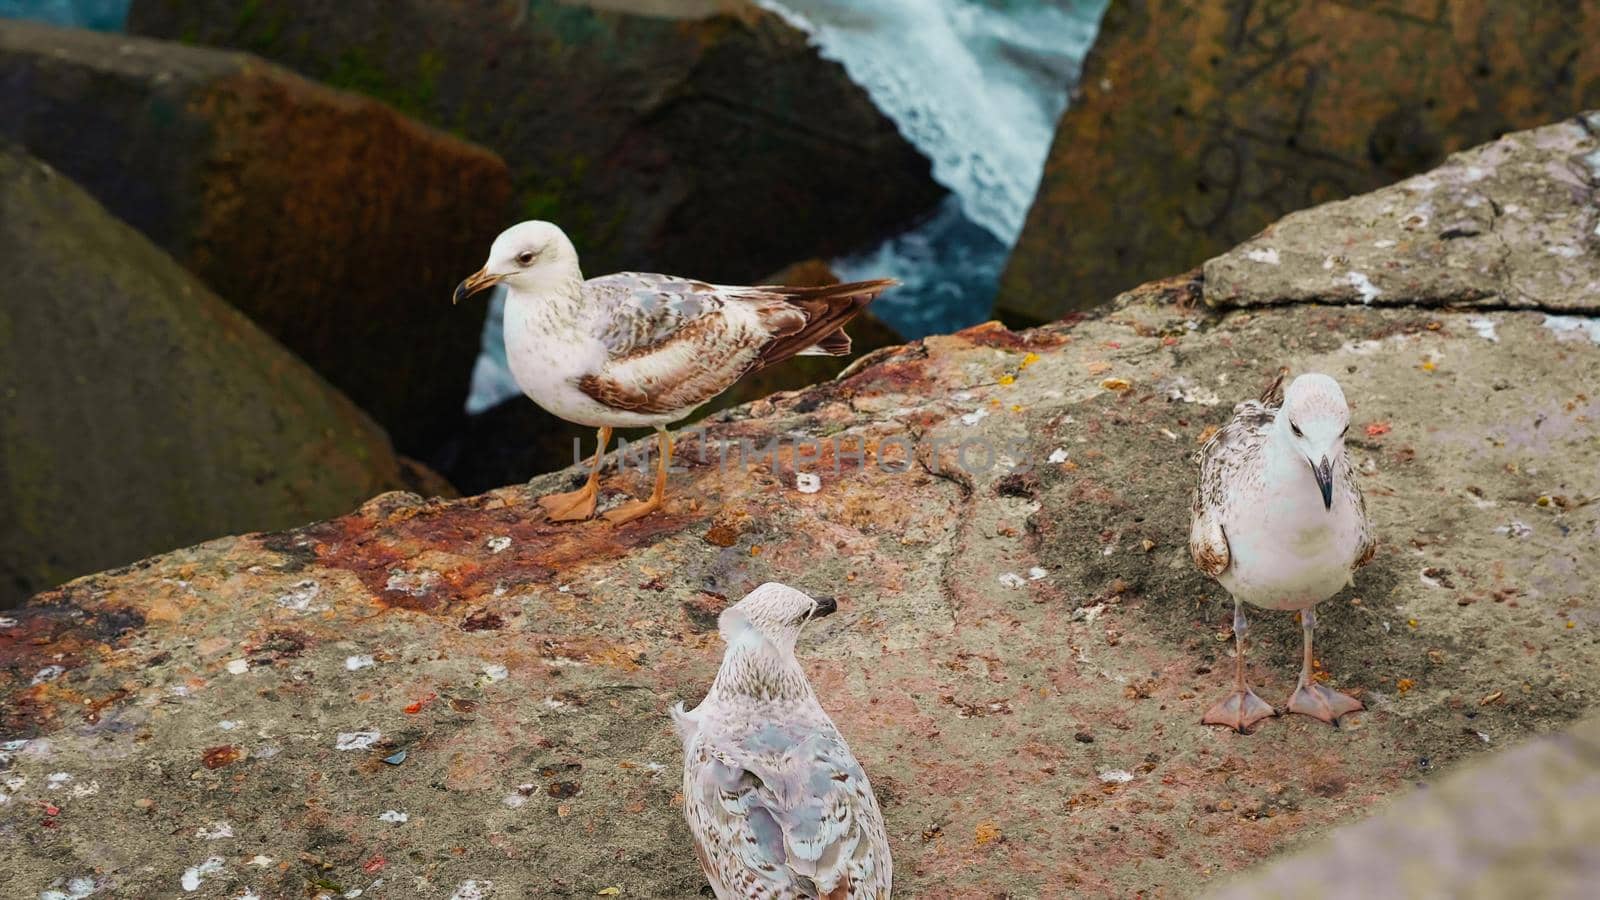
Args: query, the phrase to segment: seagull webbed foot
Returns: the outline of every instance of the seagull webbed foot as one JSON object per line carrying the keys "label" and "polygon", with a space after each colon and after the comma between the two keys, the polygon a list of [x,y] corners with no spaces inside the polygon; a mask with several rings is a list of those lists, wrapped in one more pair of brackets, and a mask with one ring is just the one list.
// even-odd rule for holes
{"label": "seagull webbed foot", "polygon": [[1276,710],[1260,698],[1249,687],[1231,693],[1219,701],[1206,712],[1202,720],[1203,724],[1224,725],[1241,733],[1247,733],[1251,726],[1262,719],[1277,715]]}
{"label": "seagull webbed foot", "polygon": [[1299,687],[1288,701],[1288,712],[1306,715],[1336,726],[1339,718],[1347,713],[1364,709],[1364,705],[1357,699],[1312,681]]}
{"label": "seagull webbed foot", "polygon": [[591,518],[595,513],[599,487],[593,482],[587,482],[585,486],[570,492],[552,494],[540,497],[538,501],[548,519],[556,522],[579,521]]}
{"label": "seagull webbed foot", "polygon": [[639,518],[664,507],[662,499],[658,497],[654,497],[645,501],[632,500],[617,508],[604,513],[603,517],[613,526],[621,525]]}

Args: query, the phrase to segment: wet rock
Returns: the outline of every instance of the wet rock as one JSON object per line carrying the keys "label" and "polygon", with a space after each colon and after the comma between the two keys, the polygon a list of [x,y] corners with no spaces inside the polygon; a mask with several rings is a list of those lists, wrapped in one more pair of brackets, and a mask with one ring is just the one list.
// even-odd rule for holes
{"label": "wet rock", "polygon": [[[1600,416],[1600,342],[1544,312],[1294,303],[1238,311],[1199,305],[1192,275],[1129,292],[1109,311],[1018,334],[992,324],[887,350],[835,381],[731,410],[680,446],[667,512],[622,526],[544,523],[533,497],[568,483],[572,470],[456,502],[384,494],[350,515],[276,534],[220,540],[67,585],[28,604],[0,634],[0,727],[10,739],[0,829],[30,836],[9,859],[11,880],[30,892],[90,869],[130,897],[161,893],[209,854],[170,837],[226,820],[234,832],[219,885],[269,896],[369,884],[381,851],[383,878],[433,896],[486,880],[510,895],[696,896],[702,886],[678,800],[680,749],[666,710],[701,699],[723,652],[710,620],[731,599],[773,578],[838,601],[839,613],[810,627],[798,650],[814,686],[880,789],[900,890],[905,896],[1105,895],[1200,887],[1364,815],[1467,759],[1591,712],[1600,690],[1594,502]],[[1186,558],[1192,455],[1202,438],[1282,366],[1337,374],[1354,405],[1351,452],[1382,544],[1350,590],[1319,607],[1319,657],[1330,682],[1367,703],[1337,731],[1301,716],[1273,720],[1248,737],[1197,724],[1230,681],[1227,597]],[[1296,684],[1301,634],[1290,614],[1253,617],[1252,673],[1262,697],[1282,703]],[[603,508],[649,487],[633,470],[605,473]],[[223,743],[248,752],[226,768],[204,769],[199,754]],[[57,771],[99,788],[82,798],[48,788]],[[998,490],[1020,463],[1030,468],[1029,491]],[[298,635],[292,657],[265,653],[287,630]],[[239,646],[206,658],[195,649],[220,635]],[[1453,588],[1422,578],[1428,568],[1450,569]],[[58,806],[51,828],[39,827],[40,801]],[[1560,266],[1556,256],[1534,253],[1520,264]],[[462,629],[494,615],[504,628]]]}
{"label": "wet rock", "polygon": [[0,609],[72,577],[224,534],[258,528],[283,528],[352,509],[373,493],[410,484],[382,431],[357,408],[133,229],[118,221],[66,177],[16,150],[0,146],[0,266],[9,299],[0,315],[0,510]]}
{"label": "wet rock", "polygon": [[505,223],[511,181],[506,168],[492,153],[423,127],[365,97],[330,90],[245,55],[4,20],[0,30],[0,133],[69,176],[314,368],[386,427],[399,447],[414,454],[430,448],[459,423],[484,315],[480,305],[452,309],[448,299],[455,282],[481,265],[486,246]]}
{"label": "wet rock", "polygon": [[1588,37],[1600,23],[1600,2],[1509,3],[1486,0],[1416,3],[1235,2],[1231,0],[1123,2],[1111,2],[1071,107],[1064,114],[1021,239],[1009,262],[997,303],[1002,313],[1022,321],[1045,321],[1150,279],[1192,267],[1238,243],[1288,212],[1380,187],[1438,164],[1447,154],[1600,105],[1600,45]]}
{"label": "wet rock", "polygon": [[249,50],[334,86],[364,92],[432,124],[464,135],[502,154],[515,173],[517,216],[556,220],[573,239],[590,273],[632,269],[667,271],[735,282],[760,276],[804,253],[830,257],[889,235],[934,206],[944,192],[932,181],[929,166],[836,63],[821,59],[802,32],[751,2],[602,2],[457,0],[226,0],[222,2],[135,0],[128,15],[131,32]]}

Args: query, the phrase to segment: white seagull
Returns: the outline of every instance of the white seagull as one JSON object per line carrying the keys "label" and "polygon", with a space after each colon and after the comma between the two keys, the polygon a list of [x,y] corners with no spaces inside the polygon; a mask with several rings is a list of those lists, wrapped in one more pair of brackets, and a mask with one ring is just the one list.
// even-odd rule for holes
{"label": "white seagull", "polygon": [[891,859],[882,815],[866,775],[819,702],[794,653],[795,642],[807,621],[836,611],[833,599],[816,600],[783,584],[766,583],[721,613],[719,631],[727,646],[721,668],[706,698],[692,712],[677,703],[671,714],[684,745],[683,807],[701,865],[718,900],[889,900],[891,886]]}
{"label": "white seagull", "polygon": [[1233,597],[1237,668],[1237,689],[1205,713],[1203,723],[1225,725],[1243,732],[1260,719],[1277,714],[1246,685],[1243,602],[1267,609],[1300,611],[1304,637],[1303,668],[1287,709],[1334,724],[1341,715],[1364,708],[1358,700],[1319,684],[1313,677],[1314,606],[1353,582],[1353,571],[1372,560],[1376,546],[1365,504],[1343,445],[1350,414],[1341,388],[1333,378],[1315,373],[1300,375],[1284,390],[1282,372],[1258,400],[1238,404],[1234,416],[1202,449],[1199,482],[1193,497],[1190,551],[1198,567],[1219,581]]}
{"label": "white seagull", "polygon": [[684,418],[748,373],[798,355],[848,355],[852,343],[841,327],[894,281],[882,280],[819,287],[725,286],[670,275],[621,273],[584,280],[575,248],[559,227],[546,221],[526,221],[505,231],[494,241],[486,265],[455,288],[455,302],[499,283],[508,287],[503,316],[508,364],[519,387],[537,404],[562,419],[599,429],[599,444],[590,475],[583,488],[539,499],[551,520],[568,521],[591,518],[597,505],[599,469],[614,427],[652,426],[657,430],[659,455],[656,484],[649,501],[634,501],[605,515],[617,525],[662,507],[671,452],[668,425]]}

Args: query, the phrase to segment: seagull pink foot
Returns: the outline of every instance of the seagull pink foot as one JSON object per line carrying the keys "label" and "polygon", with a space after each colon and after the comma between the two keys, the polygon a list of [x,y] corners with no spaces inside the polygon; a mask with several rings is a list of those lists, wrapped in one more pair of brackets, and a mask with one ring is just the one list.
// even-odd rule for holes
{"label": "seagull pink foot", "polygon": [[1332,725],[1338,725],[1338,719],[1347,713],[1364,709],[1364,705],[1357,699],[1312,681],[1299,687],[1289,700],[1288,707],[1289,712],[1310,716]]}
{"label": "seagull pink foot", "polygon": [[1231,692],[1207,711],[1202,720],[1203,724],[1224,725],[1241,733],[1246,733],[1250,727],[1262,719],[1277,715],[1276,710],[1248,688]]}

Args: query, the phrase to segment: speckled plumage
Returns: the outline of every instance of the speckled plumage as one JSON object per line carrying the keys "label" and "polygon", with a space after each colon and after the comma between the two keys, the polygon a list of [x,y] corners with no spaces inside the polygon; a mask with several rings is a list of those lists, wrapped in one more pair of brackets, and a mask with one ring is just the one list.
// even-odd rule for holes
{"label": "speckled plumage", "polygon": [[546,222],[525,222],[506,231],[496,242],[482,276],[508,286],[504,326],[508,363],[518,385],[533,401],[563,419],[594,427],[662,426],[679,420],[732,385],[746,373],[800,354],[848,355],[851,343],[841,328],[892,282],[878,281],[810,288],[725,286],[671,275],[625,272],[584,280],[575,249],[558,227]]}
{"label": "speckled plumage", "polygon": [[1246,605],[1300,612],[1304,644],[1300,677],[1286,709],[1336,725],[1341,716],[1364,708],[1360,701],[1320,683],[1313,672],[1314,607],[1352,582],[1352,571],[1371,560],[1376,547],[1364,502],[1343,444],[1349,425],[1349,410],[1341,387],[1330,377],[1313,372],[1299,377],[1284,390],[1282,372],[1257,401],[1239,403],[1232,418],[1201,450],[1199,481],[1192,497],[1191,554],[1200,569],[1218,580],[1234,599],[1235,688],[1205,712],[1202,722],[1247,732],[1255,723],[1278,713],[1249,687],[1245,669]]}
{"label": "speckled plumage", "polygon": [[700,863],[719,900],[888,899],[892,878],[890,854],[881,813],[866,774],[819,703],[793,652],[793,642],[817,605],[809,596],[783,585],[766,583],[723,613],[719,628],[728,646],[718,676],[704,701],[691,712],[678,705],[672,715],[684,744],[683,805]]}
{"label": "speckled plumage", "polygon": [[[1341,440],[1333,467],[1335,477],[1332,507],[1324,509],[1311,476],[1299,460],[1273,451],[1284,444],[1289,424],[1280,420],[1284,401],[1282,373],[1259,398],[1238,404],[1233,417],[1201,448],[1199,481],[1192,498],[1191,554],[1198,567],[1221,582],[1238,598],[1266,608],[1305,609],[1333,594],[1348,582],[1351,572],[1372,559],[1375,541],[1363,497]],[[1243,550],[1248,568],[1241,573],[1237,556]],[[1349,415],[1342,410],[1326,410],[1328,415]]]}

